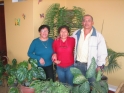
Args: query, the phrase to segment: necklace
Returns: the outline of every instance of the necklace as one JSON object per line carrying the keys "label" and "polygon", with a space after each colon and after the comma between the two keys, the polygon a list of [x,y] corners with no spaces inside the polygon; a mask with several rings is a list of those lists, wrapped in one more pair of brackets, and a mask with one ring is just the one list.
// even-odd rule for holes
{"label": "necklace", "polygon": [[46,45],[41,41],[44,47],[47,48],[47,42],[46,40]]}
{"label": "necklace", "polygon": [[40,42],[41,41],[43,46],[46,48],[47,48],[47,41],[49,40],[46,40],[46,44],[45,46],[45,42],[43,42],[40,38]]}

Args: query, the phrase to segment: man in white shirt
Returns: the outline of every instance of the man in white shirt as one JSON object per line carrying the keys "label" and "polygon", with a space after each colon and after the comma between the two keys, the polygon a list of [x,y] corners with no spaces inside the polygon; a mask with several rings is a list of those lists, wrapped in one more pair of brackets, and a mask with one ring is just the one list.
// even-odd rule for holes
{"label": "man in white shirt", "polygon": [[[103,36],[97,31],[96,30],[93,26],[94,22],[93,21],[93,17],[90,15],[84,15],[82,22],[83,28],[78,30],[74,32],[72,36],[76,39],[75,57],[76,62],[75,65],[75,66],[81,70],[83,75],[86,75],[86,72],[89,67],[91,63],[91,59],[94,57],[96,61],[97,66],[96,67],[96,71],[97,71],[102,68],[103,68],[103,65],[104,67],[106,61],[105,60],[107,56],[107,50],[105,41]],[[92,83],[94,80],[94,78],[89,79],[90,82]]]}

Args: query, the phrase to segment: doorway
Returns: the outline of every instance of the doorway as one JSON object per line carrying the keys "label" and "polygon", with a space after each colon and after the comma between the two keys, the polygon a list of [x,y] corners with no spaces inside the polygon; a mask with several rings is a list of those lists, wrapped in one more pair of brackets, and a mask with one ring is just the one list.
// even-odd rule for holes
{"label": "doorway", "polygon": [[2,56],[7,56],[6,42],[6,38],[5,25],[5,21],[4,8],[4,2],[2,1],[0,1],[0,56],[1,56],[4,61],[5,59],[4,64],[8,63],[7,62],[7,59],[4,57]]}

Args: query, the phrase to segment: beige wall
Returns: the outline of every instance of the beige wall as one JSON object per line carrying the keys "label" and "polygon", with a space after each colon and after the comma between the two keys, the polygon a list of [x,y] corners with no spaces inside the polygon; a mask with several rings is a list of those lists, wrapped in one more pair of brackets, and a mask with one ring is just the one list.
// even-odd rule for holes
{"label": "beige wall", "polygon": [[[34,38],[39,37],[38,28],[42,23],[43,19],[44,18],[40,18],[40,14],[45,13],[46,9],[52,4],[55,3],[59,3],[62,5],[60,6],[65,6],[69,8],[70,9],[72,9],[73,6],[76,6],[84,8],[86,12],[86,14],[91,14],[94,18],[94,22],[95,22],[94,26],[95,26],[97,30],[101,31],[102,27],[103,20],[104,20],[103,31],[102,33],[105,38],[106,42],[107,42],[107,46],[115,50],[115,51],[122,52],[124,51],[124,45],[123,41],[124,37],[123,38],[124,32],[123,24],[124,22],[124,0],[41,0],[43,1],[38,4],[38,0],[29,0],[22,2],[16,3],[12,3],[11,0],[4,0],[5,6],[5,15],[6,27],[7,47],[8,56],[11,61],[14,58],[18,59],[19,61],[26,60],[27,60],[27,51],[29,46],[31,42]],[[121,83],[120,82],[124,81],[124,76],[123,72],[124,68],[124,62],[123,64],[124,58],[123,58],[119,60],[121,65],[121,70],[119,70],[115,73],[111,74],[108,75],[109,80],[109,84],[115,85],[119,85]],[[21,20],[20,26],[15,26],[14,23],[15,18],[20,18]],[[24,19],[23,21],[22,14],[25,13],[26,17],[25,21]]]}
{"label": "beige wall", "polygon": [[[65,6],[66,4],[66,0],[41,0],[43,1],[38,4],[37,0],[33,0],[33,17],[34,31],[34,35],[35,39],[37,37],[39,37],[38,29],[40,25],[41,25],[44,18],[40,18],[40,14],[44,13],[45,14],[45,12],[48,8],[48,7],[54,3],[60,3],[61,6]],[[45,16],[45,15],[44,15],[44,16]]]}
{"label": "beige wall", "polygon": [[[45,13],[46,10],[51,4],[56,3],[61,3],[62,6],[66,5],[65,0],[61,1],[62,0],[53,0],[55,1],[47,0],[43,1],[38,4],[38,0],[28,0],[20,2],[12,3],[12,0],[6,0],[4,1],[5,9],[5,14],[6,30],[7,50],[7,54],[9,58],[9,62],[14,58],[15,58],[20,61],[27,60],[28,58],[27,53],[29,46],[31,42],[34,38],[39,37],[38,29],[41,24],[43,20],[43,18],[40,18],[40,14]],[[20,26],[15,26],[15,18],[20,18]],[[22,16],[23,12],[26,16],[26,17],[25,21]]]}
{"label": "beige wall", "polygon": [[[94,25],[98,31],[99,30],[101,32],[103,20],[104,20],[103,32],[102,33],[105,38],[106,42],[107,42],[107,46],[115,50],[116,51],[120,52],[124,52],[124,42],[123,44],[124,36],[124,0],[65,0],[67,1],[67,5],[70,9],[74,6],[78,6],[84,8],[86,12],[86,14],[91,14],[94,18]],[[124,82],[124,62],[124,58],[123,58],[118,61],[120,61],[121,69],[112,74],[109,74],[108,77],[109,84],[116,85],[116,86],[120,84],[123,80]]]}
{"label": "beige wall", "polygon": [[[25,60],[29,59],[28,58],[27,55],[27,51],[30,43],[32,40],[34,35],[33,32],[33,4],[32,0],[23,1],[23,2],[12,3],[12,0],[4,0],[5,14],[6,31],[7,49],[7,54],[9,58],[10,62],[13,58],[16,58],[19,62]],[[15,26],[15,18],[20,18],[20,26]],[[26,16],[26,17],[25,21],[22,16],[23,12]]]}

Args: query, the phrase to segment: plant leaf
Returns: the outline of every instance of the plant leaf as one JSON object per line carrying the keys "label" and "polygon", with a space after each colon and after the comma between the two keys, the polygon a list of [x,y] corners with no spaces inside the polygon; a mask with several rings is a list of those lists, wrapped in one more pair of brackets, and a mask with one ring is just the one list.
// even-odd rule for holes
{"label": "plant leaf", "polygon": [[94,77],[96,73],[96,62],[94,57],[93,56],[92,61],[86,73],[86,77],[89,78]]}
{"label": "plant leaf", "polygon": [[88,81],[87,81],[82,84],[81,85],[79,89],[80,93],[89,93],[90,91],[90,86]]}
{"label": "plant leaf", "polygon": [[82,73],[79,69],[75,67],[71,67],[70,70],[71,72],[74,76],[78,74],[81,75],[82,75]]}
{"label": "plant leaf", "polygon": [[100,69],[97,73],[96,81],[100,81],[102,76],[102,73]]}
{"label": "plant leaf", "polygon": [[81,84],[85,82],[86,81],[88,80],[82,75],[78,75],[78,74],[74,76],[73,81],[74,84]]}

